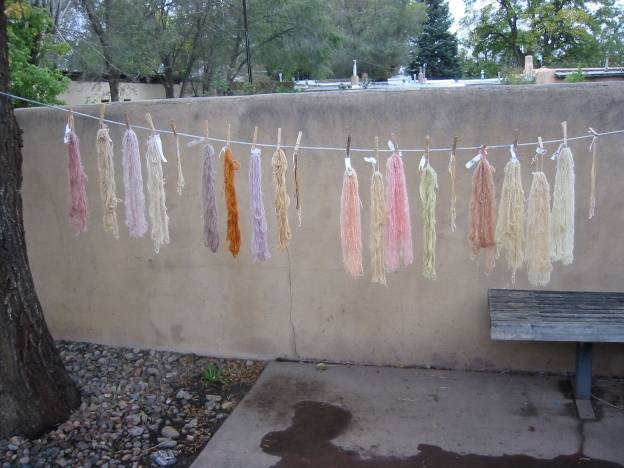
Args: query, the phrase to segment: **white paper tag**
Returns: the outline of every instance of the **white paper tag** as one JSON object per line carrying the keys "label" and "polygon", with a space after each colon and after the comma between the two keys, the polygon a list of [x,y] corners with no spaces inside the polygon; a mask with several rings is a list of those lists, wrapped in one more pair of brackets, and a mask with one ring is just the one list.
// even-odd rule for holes
{"label": "white paper tag", "polygon": [[483,154],[479,153],[466,163],[465,167],[468,169],[469,169],[481,160],[482,155]]}
{"label": "white paper tag", "polygon": [[419,170],[421,170],[422,171],[426,165],[427,161],[426,157],[427,156],[423,155],[420,160],[419,166]]}
{"label": "white paper tag", "polygon": [[167,161],[164,155],[161,138],[160,139],[160,134],[154,134],[153,137],[159,150],[159,152],[161,159],[163,162],[167,163]]}
{"label": "white paper tag", "polygon": [[395,147],[394,143],[390,140],[388,140],[387,144],[389,149],[394,152],[395,151]]}
{"label": "white paper tag", "polygon": [[518,162],[518,158],[516,153],[515,150],[514,145],[510,145],[511,160],[513,163],[517,163]]}
{"label": "white paper tag", "polygon": [[364,160],[369,163],[373,165],[374,166],[376,166],[377,162],[376,158],[372,157],[365,157]]}
{"label": "white paper tag", "polygon": [[69,138],[71,133],[71,129],[69,125],[70,124],[66,124],[63,140],[65,145],[69,143]]}
{"label": "white paper tag", "polygon": [[550,159],[553,160],[557,160],[564,146],[564,145],[563,141],[559,146],[557,150],[555,152],[551,157]]}
{"label": "white paper tag", "polygon": [[351,158],[349,157],[345,157],[345,167],[349,175],[351,175],[353,171],[351,164]]}

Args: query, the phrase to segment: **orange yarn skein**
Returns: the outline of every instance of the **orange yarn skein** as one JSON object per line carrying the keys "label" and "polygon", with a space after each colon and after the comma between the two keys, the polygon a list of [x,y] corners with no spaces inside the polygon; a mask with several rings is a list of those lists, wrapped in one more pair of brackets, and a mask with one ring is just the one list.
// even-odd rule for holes
{"label": "orange yarn skein", "polygon": [[239,216],[238,205],[235,186],[235,171],[240,170],[240,163],[236,160],[234,160],[231,148],[228,145],[224,150],[224,188],[227,210],[227,234],[226,239],[229,243],[229,250],[235,258],[240,251],[241,241],[241,235],[239,223]]}

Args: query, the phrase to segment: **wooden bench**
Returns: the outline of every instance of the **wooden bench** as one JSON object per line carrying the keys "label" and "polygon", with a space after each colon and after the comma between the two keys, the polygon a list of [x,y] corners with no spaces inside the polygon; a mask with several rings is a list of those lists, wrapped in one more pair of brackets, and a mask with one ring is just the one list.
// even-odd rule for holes
{"label": "wooden bench", "polygon": [[591,401],[592,357],[592,344],[598,342],[624,342],[624,293],[598,292],[550,291],[494,289],[489,289],[488,294],[488,305],[491,321],[490,336],[494,340],[556,341],[576,342],[576,373],[574,381],[575,399],[578,414],[580,419],[595,419]]}

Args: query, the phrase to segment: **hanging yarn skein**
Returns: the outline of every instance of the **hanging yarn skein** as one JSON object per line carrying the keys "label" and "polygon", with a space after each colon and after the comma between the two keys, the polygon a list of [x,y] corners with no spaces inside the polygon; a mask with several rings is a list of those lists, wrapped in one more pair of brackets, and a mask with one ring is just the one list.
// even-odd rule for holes
{"label": "hanging yarn skein", "polygon": [[235,172],[240,169],[240,165],[238,161],[234,159],[232,151],[229,144],[222,149],[224,156],[224,190],[227,209],[227,228],[226,239],[229,243],[229,250],[234,258],[239,254],[241,243],[241,235],[239,221],[239,215],[238,204],[235,186]]}
{"label": "hanging yarn skein", "polygon": [[87,231],[87,221],[89,213],[86,189],[87,177],[81,159],[79,138],[74,130],[73,120],[73,115],[71,112],[65,134],[65,143],[67,144],[68,160],[69,190],[69,204],[68,217],[76,235]]}
{"label": "hanging yarn skein", "polygon": [[451,231],[454,232],[456,228],[456,201],[457,201],[455,184],[456,178],[456,149],[458,140],[458,136],[454,136],[453,144],[449,160],[448,171],[450,179],[451,192],[450,195],[450,223]]}
{"label": "hanging yarn skein", "polygon": [[468,238],[473,256],[478,256],[481,250],[485,250],[485,272],[489,275],[495,268],[495,249],[496,245],[495,234],[495,224],[496,194],[494,182],[494,168],[487,159],[487,151],[484,146],[480,151],[480,158],[473,174],[469,214],[469,234]]}
{"label": "hanging yarn skein", "polygon": [[388,271],[396,271],[399,266],[401,256],[405,267],[413,262],[413,251],[409,205],[403,161],[398,149],[391,148],[393,152],[386,162],[386,229],[385,262]]}
{"label": "hanging yarn skein", "polygon": [[514,285],[516,278],[516,273],[524,263],[525,236],[524,217],[524,193],[521,178],[521,167],[512,145],[512,157],[504,168],[504,177],[495,234],[497,246],[497,257],[504,251],[509,268],[512,272],[511,281]]}
{"label": "hanging yarn skein", "polygon": [[550,187],[545,174],[537,170],[533,175],[527,206],[526,254],[528,280],[534,286],[544,286],[549,283],[552,269],[550,250]]}
{"label": "hanging yarn skein", "polygon": [[278,249],[282,251],[286,250],[291,237],[291,231],[288,218],[288,208],[290,204],[290,199],[287,193],[286,186],[286,179],[285,175],[288,167],[286,155],[281,148],[281,127],[278,130],[278,139],[277,148],[272,157],[273,178],[275,186],[275,210],[278,228]]}
{"label": "hanging yarn skein", "polygon": [[299,131],[295,146],[293,152],[293,169],[295,185],[295,207],[297,212],[298,220],[298,227],[302,227],[302,212],[300,190],[300,179],[298,159],[298,154],[302,133],[303,132]]}
{"label": "hanging yarn skein", "polygon": [[217,252],[219,244],[218,217],[218,212],[216,200],[216,176],[214,156],[215,152],[213,146],[205,142],[202,147],[203,160],[201,186],[202,184],[202,206],[203,234],[204,246],[209,247],[213,254]]}
{"label": "hanging yarn skein", "polygon": [[371,282],[387,285],[384,256],[384,237],[385,215],[385,195],[384,178],[378,168],[378,137],[375,137],[375,141],[376,153],[374,159],[365,159],[373,164],[373,171],[371,179],[371,197],[370,220],[370,243],[369,248],[371,260]]}
{"label": "hanging yarn skein", "polygon": [[180,150],[179,143],[179,136],[177,132],[177,128],[175,122],[171,119],[170,125],[174,135],[175,143],[176,155],[177,177],[177,184],[176,188],[178,195],[182,195],[183,190],[185,186],[185,179],[183,173],[182,167]]}
{"label": "hanging yarn skein", "polygon": [[574,235],[575,195],[575,178],[573,154],[568,146],[564,131],[564,145],[556,155],[556,169],[551,216],[551,256],[553,261],[561,261],[564,266],[573,263]]}
{"label": "hanging yarn skein", "polygon": [[435,259],[437,238],[436,233],[436,217],[435,213],[436,199],[436,191],[438,187],[437,174],[429,162],[428,157],[425,165],[421,170],[421,177],[419,190],[422,204],[423,228],[423,276],[428,279],[436,279]]}
{"label": "hanging yarn skein", "polygon": [[129,230],[130,237],[138,238],[142,237],[146,234],[148,227],[145,215],[145,200],[138,138],[136,134],[130,126],[126,114],[126,121],[127,127],[122,140],[122,161],[124,188],[125,223]]}
{"label": "hanging yarn skein", "polygon": [[361,208],[361,201],[359,195],[359,187],[357,175],[355,171],[351,166],[349,154],[350,137],[349,135],[347,146],[347,156],[344,161],[346,166],[343,179],[340,214],[341,242],[343,263],[345,269],[354,279],[363,275],[362,254],[361,217],[360,206]]}
{"label": "hanging yarn skein", "polygon": [[250,189],[250,199],[252,222],[252,239],[251,246],[253,262],[270,260],[271,256],[268,245],[268,230],[265,209],[263,201],[261,149],[252,147],[250,157],[249,183]]}
{"label": "hanging yarn skein", "polygon": [[119,230],[116,210],[118,201],[116,194],[116,188],[114,171],[113,142],[110,136],[108,127],[102,124],[97,133],[96,142],[100,195],[104,211],[102,219],[105,231],[111,233],[115,239],[119,239]]}
{"label": "hanging yarn skein", "polygon": [[166,204],[165,181],[163,171],[162,162],[166,162],[163,151],[161,139],[159,134],[155,132],[151,119],[148,114],[147,119],[154,132],[148,137],[147,144],[146,158],[147,178],[147,189],[149,200],[148,211],[151,224],[151,236],[155,252],[158,254],[162,245],[169,244],[169,218],[167,212]]}
{"label": "hanging yarn skein", "polygon": [[598,134],[594,129],[590,127],[589,130],[594,136],[592,139],[589,149],[592,154],[591,176],[590,183],[590,202],[588,219],[592,219],[595,215],[596,199],[595,193],[596,189],[597,156],[597,152]]}

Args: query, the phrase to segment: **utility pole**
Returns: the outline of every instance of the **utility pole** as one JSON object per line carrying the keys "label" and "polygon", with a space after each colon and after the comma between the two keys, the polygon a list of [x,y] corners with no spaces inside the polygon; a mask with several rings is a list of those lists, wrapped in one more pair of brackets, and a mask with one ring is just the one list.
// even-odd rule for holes
{"label": "utility pole", "polygon": [[252,70],[251,57],[250,47],[248,26],[247,13],[247,0],[242,0],[243,7],[244,25],[245,40],[246,54],[246,58],[248,74],[248,79],[250,84],[253,84]]}

